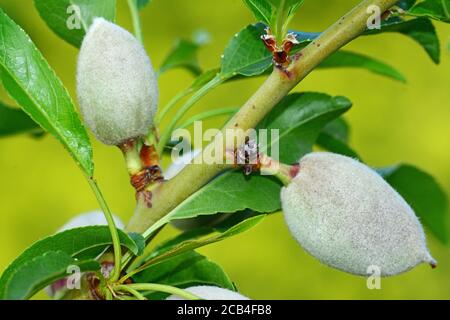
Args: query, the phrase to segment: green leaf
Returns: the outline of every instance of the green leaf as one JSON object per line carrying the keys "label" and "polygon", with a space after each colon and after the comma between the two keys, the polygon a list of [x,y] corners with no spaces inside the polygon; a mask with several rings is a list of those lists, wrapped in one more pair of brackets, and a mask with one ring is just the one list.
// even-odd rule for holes
{"label": "green leaf", "polygon": [[317,145],[331,152],[343,155],[361,160],[360,156],[346,143],[325,132],[322,132],[319,136],[317,140]]}
{"label": "green leaf", "polygon": [[45,287],[55,281],[68,276],[68,267],[77,266],[80,268],[80,272],[91,271],[96,271],[100,269],[100,265],[96,260],[78,261],[72,258],[64,252],[60,251],[51,251],[33,258],[25,263],[12,274],[4,288],[2,288],[3,294],[0,298],[7,300],[17,300],[28,299]]}
{"label": "green leaf", "polygon": [[174,237],[167,240],[158,245],[151,251],[149,253],[143,260],[145,262],[155,257],[164,253],[182,243],[188,241],[209,235],[215,232],[215,228],[208,226],[202,226],[191,230],[185,231],[179,234]]}
{"label": "green leaf", "polygon": [[393,188],[397,190],[402,197],[407,201],[420,219],[439,240],[447,245],[449,232],[448,227],[448,204],[446,194],[433,177],[427,173],[413,166],[405,164],[395,166],[378,170],[378,171]]}
{"label": "green leaf", "polygon": [[134,0],[137,2],[137,6],[139,10],[143,9],[144,7],[150,3],[151,3],[151,0]]}
{"label": "green leaf", "polygon": [[156,283],[185,288],[196,285],[208,285],[217,286],[235,291],[234,285],[221,267],[204,256],[194,251],[190,251],[172,258],[150,266],[146,269],[133,277],[133,280],[138,283]]}
{"label": "green leaf", "polygon": [[423,17],[427,17],[436,20],[444,22],[450,23],[450,0],[426,0],[419,3],[410,9],[407,14],[414,16]]}
{"label": "green leaf", "polygon": [[243,0],[245,4],[252,12],[258,22],[261,22],[268,26],[276,38],[278,43],[280,44],[287,33],[289,24],[304,1],[302,0]]}
{"label": "green leaf", "polygon": [[407,10],[413,6],[417,1],[418,0],[401,0],[397,2],[397,6],[404,10]]}
{"label": "green leaf", "polygon": [[197,54],[200,47],[198,44],[192,41],[184,40],[179,40],[166,58],[162,64],[160,69],[160,73],[163,73],[169,70],[177,68],[184,68],[188,70],[197,76],[203,73],[199,65]]}
{"label": "green leaf", "polygon": [[287,0],[286,3],[287,12],[283,27],[285,32],[287,32],[291,19],[292,20],[299,9],[303,4],[304,2],[304,0]]}
{"label": "green leaf", "polygon": [[439,63],[440,59],[440,47],[439,40],[435,28],[430,20],[423,18],[419,18],[406,21],[402,19],[394,17],[382,23],[381,29],[366,30],[365,35],[373,35],[388,32],[397,32],[409,37],[421,45],[435,63]]}
{"label": "green leaf", "polygon": [[342,117],[340,117],[330,122],[323,128],[322,133],[326,133],[343,142],[347,143],[349,142],[350,134],[350,129],[349,125],[346,120]]}
{"label": "green leaf", "polygon": [[406,82],[405,76],[392,67],[388,65],[381,61],[371,58],[367,56],[351,52],[345,51],[338,51],[330,56],[322,62],[319,66],[319,68],[360,68],[368,70],[374,73],[394,79],[402,82]]}
{"label": "green leaf", "polygon": [[341,154],[349,157],[361,159],[357,153],[353,149],[348,146],[349,126],[342,117],[340,117],[326,125],[320,134],[316,142],[317,145],[331,152]]}
{"label": "green leaf", "polygon": [[258,175],[247,177],[241,172],[229,171],[221,175],[192,195],[166,216],[168,220],[191,218],[201,215],[209,215],[217,213],[232,213],[246,209],[250,209],[257,212],[266,213],[277,211],[280,206],[279,191],[280,185],[277,181]]}
{"label": "green leaf", "polygon": [[283,2],[284,2],[285,7],[293,7],[301,5],[304,1],[305,0],[267,0],[271,3],[276,7],[280,7]]}
{"label": "green leaf", "polygon": [[[203,237],[205,230],[189,233],[190,237],[182,234],[181,236],[170,240],[152,252],[152,253],[144,264],[148,266],[181,254],[185,252],[217,242],[224,240],[228,238],[244,232],[256,226],[266,215],[258,215],[240,222],[232,227],[221,230],[215,230],[219,232],[211,236]],[[215,231],[213,228],[211,232]]]}
{"label": "green leaf", "polygon": [[[79,228],[71,229],[43,239],[36,242],[27,249],[6,268],[0,279],[0,298],[4,293],[3,288],[14,273],[29,261],[50,251],[61,251],[70,256],[75,258],[79,258],[83,257],[83,259],[92,258],[112,243],[111,235],[107,226],[90,226]],[[127,234],[118,229],[121,244],[135,254],[139,254],[139,247]],[[89,252],[90,256],[86,256],[85,252]]]}
{"label": "green leaf", "polygon": [[261,74],[272,65],[271,61],[272,57],[270,52],[265,47],[260,38],[264,32],[265,26],[262,24],[257,24],[255,25],[249,25],[234,36],[226,48],[223,55],[221,73],[225,77],[231,77],[238,74],[246,76],[252,76]]}
{"label": "green leaf", "polygon": [[[279,129],[279,140],[269,137],[267,141],[278,142],[279,146],[279,157],[281,162],[288,163],[295,163],[304,155],[312,151],[312,147],[319,135],[325,125],[350,109],[352,104],[347,98],[341,97],[332,97],[326,94],[309,92],[305,93],[295,93],[288,96],[281,101],[266,117],[258,126],[259,129],[268,129],[269,134],[271,129]],[[267,149],[270,151],[272,146],[270,144]],[[264,150],[265,146],[261,144],[261,149]],[[269,156],[272,153],[268,152]]]}
{"label": "green leaf", "polygon": [[42,18],[51,29],[61,38],[78,48],[80,47],[83,39],[89,27],[92,23],[95,17],[102,17],[113,22],[115,21],[116,11],[116,0],[35,0],[35,5]]}
{"label": "green leaf", "polygon": [[128,235],[134,242],[136,246],[137,250],[134,249],[136,248],[133,248],[135,252],[132,252],[137,256],[138,256],[142,255],[145,249],[146,245],[145,239],[144,238],[141,234],[137,233],[129,233]]}
{"label": "green leaf", "polygon": [[78,164],[90,177],[93,173],[93,167],[92,150],[87,133],[79,118],[69,94],[41,54],[24,31],[16,24],[0,9],[0,61],[0,77],[4,86],[9,93],[30,117],[42,127],[56,137],[67,149]]}
{"label": "green leaf", "polygon": [[24,133],[37,132],[41,131],[39,125],[34,122],[28,115],[21,110],[16,108],[12,108],[5,105],[0,102],[0,137]]}
{"label": "green leaf", "polygon": [[276,9],[276,14],[274,14],[270,26],[278,44],[281,44],[288,32],[288,27],[292,19],[293,19],[299,8],[303,4],[303,0],[270,0]]}
{"label": "green leaf", "polygon": [[274,9],[272,5],[269,0],[243,0],[246,6],[251,10],[258,22],[262,22],[268,25],[271,23],[273,14],[274,14]]}

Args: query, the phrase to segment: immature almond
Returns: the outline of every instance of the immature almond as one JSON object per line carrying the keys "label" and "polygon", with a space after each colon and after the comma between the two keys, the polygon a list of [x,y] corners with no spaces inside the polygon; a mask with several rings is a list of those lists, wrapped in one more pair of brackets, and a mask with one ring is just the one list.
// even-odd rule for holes
{"label": "immature almond", "polygon": [[[99,210],[93,211],[81,214],[74,217],[64,224],[58,231],[58,233],[67,230],[82,227],[100,225],[106,225],[108,224],[105,217],[103,212]],[[120,218],[114,215],[113,216],[114,221],[117,228],[122,229],[124,228],[124,225]]]}
{"label": "immature almond", "polygon": [[[207,300],[250,300],[250,299],[236,292],[226,289],[218,287],[212,286],[193,286],[186,289],[185,290],[197,296],[202,299]],[[176,295],[172,295],[165,299],[168,300],[186,300]]]}
{"label": "immature almond", "polygon": [[158,92],[156,76],[149,58],[141,44],[126,30],[102,18],[96,18],[87,33],[83,41],[78,58],[77,77],[77,91],[80,108],[86,124],[100,141],[109,145],[118,145],[129,139],[146,135],[153,122],[153,118],[156,112],[158,100]]}
{"label": "immature almond", "polygon": [[399,194],[374,171],[362,163],[344,156],[328,153],[311,153],[300,159],[300,171],[290,184],[281,191],[282,205],[286,222],[293,236],[305,250],[325,264],[350,273],[360,275],[367,275],[368,268],[374,266],[379,268],[382,276],[390,276],[404,272],[423,262],[436,266],[436,262],[430,255],[426,246],[424,233],[421,225],[411,208]]}

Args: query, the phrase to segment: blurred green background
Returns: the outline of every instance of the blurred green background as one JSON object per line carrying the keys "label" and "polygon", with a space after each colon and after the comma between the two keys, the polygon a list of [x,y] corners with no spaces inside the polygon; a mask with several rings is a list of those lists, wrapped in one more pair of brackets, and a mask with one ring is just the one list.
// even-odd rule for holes
{"label": "blurred green background", "polygon": [[[419,166],[434,175],[442,186],[450,193],[450,54],[447,48],[450,41],[450,25],[438,24],[437,29],[442,42],[442,63],[438,66],[434,65],[421,48],[408,38],[395,34],[359,39],[348,45],[349,49],[376,57],[395,66],[407,76],[409,83],[403,84],[359,70],[330,70],[314,72],[295,89],[299,91],[317,91],[350,97],[355,107],[346,115],[352,127],[352,144],[371,166],[384,166],[404,162]],[[435,271],[424,265],[404,275],[382,280],[382,290],[367,290],[365,278],[354,277],[324,266],[304,252],[290,236],[280,214],[274,214],[249,232],[226,241],[199,250],[222,265],[243,294],[255,299],[450,299],[450,248],[439,243],[430,235],[428,242],[434,256],[440,263]],[[97,208],[96,201],[78,168],[57,141],[49,135],[38,141],[24,135],[0,140],[0,270],[4,269],[22,250],[38,239],[52,233],[72,216]],[[230,38],[253,19],[240,0],[155,0],[142,13],[145,44],[155,66],[159,65],[178,37],[189,38],[197,29],[207,29],[212,35],[211,43],[200,53],[202,67],[207,68],[218,66],[221,53]],[[77,50],[54,35],[40,18],[31,0],[0,0],[0,6],[27,31],[74,97]],[[113,211],[126,221],[133,210],[134,196],[119,150],[104,146],[93,139],[97,178]],[[359,1],[355,0],[307,0],[293,24],[293,28],[308,31],[319,31],[324,29]],[[260,78],[226,84],[202,100],[195,110],[241,105],[255,90],[264,79]],[[191,76],[186,71],[176,70],[163,75],[160,80],[161,106],[191,82]],[[118,23],[131,31],[131,22],[125,0],[118,0]],[[169,226],[158,239],[172,236],[176,231]],[[0,89],[1,100],[11,103],[4,91]],[[223,119],[209,122],[207,126],[220,126]]]}

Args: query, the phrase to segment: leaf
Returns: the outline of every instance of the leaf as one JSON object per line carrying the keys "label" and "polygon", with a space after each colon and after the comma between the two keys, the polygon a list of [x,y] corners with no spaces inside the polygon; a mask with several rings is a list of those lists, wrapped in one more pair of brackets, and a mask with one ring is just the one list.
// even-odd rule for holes
{"label": "leaf", "polygon": [[280,206],[279,192],[280,184],[276,181],[263,176],[258,175],[247,177],[241,172],[229,171],[221,175],[192,195],[166,216],[168,220],[191,218],[201,215],[211,215],[219,212],[224,213],[232,213],[246,209],[250,209],[257,212],[266,213],[277,211]]}
{"label": "leaf", "polygon": [[144,8],[144,7],[150,3],[151,3],[151,0],[135,0],[137,3],[137,8],[140,10]]}
{"label": "leaf", "polygon": [[381,61],[371,58],[367,56],[351,52],[345,51],[338,51],[330,56],[322,62],[319,66],[319,68],[360,68],[368,70],[374,73],[394,79],[402,82],[406,82],[405,76],[392,67],[388,65]]}
{"label": "leaf", "polygon": [[342,117],[327,124],[322,131],[319,136],[316,142],[317,145],[331,152],[340,154],[361,160],[358,154],[351,148],[348,145],[349,128],[348,125]]}
{"label": "leaf", "polygon": [[261,23],[254,25],[249,25],[234,36],[226,48],[223,55],[221,73],[225,77],[231,77],[238,74],[246,76],[252,76],[261,74],[271,66],[271,61],[272,57],[270,52],[264,46],[260,38],[264,32],[265,26]]}
{"label": "leaf", "polygon": [[397,2],[397,6],[404,10],[407,10],[413,6],[417,1],[418,0],[401,0]]}
{"label": "leaf", "polygon": [[438,64],[440,60],[440,46],[438,37],[435,29],[430,20],[422,18],[415,19],[406,21],[395,17],[383,22],[381,29],[368,30],[363,34],[368,35],[373,35],[388,32],[397,32],[409,37],[421,45],[434,62]]}
{"label": "leaf", "polygon": [[35,5],[40,15],[53,32],[66,41],[78,48],[80,47],[83,39],[89,27],[92,23],[95,17],[102,17],[114,23],[116,14],[116,0],[35,0]]}
{"label": "leaf", "polygon": [[293,11],[294,10],[298,10],[298,9],[302,4],[303,6],[304,0],[287,0],[288,6],[289,6],[289,10]]}
{"label": "leaf", "polygon": [[[0,279],[0,296],[2,296],[5,285],[14,273],[18,269],[29,261],[50,251],[61,251],[72,257],[79,258],[82,256],[85,259],[92,258],[112,243],[111,235],[107,226],[90,226],[79,228],[71,229],[43,239],[36,242],[27,249],[6,268]],[[137,245],[127,234],[120,230],[118,230],[120,240],[122,245],[135,254],[138,254],[139,249]],[[95,252],[94,256],[87,256],[83,254],[86,252]],[[100,249],[93,251],[93,249]]]}
{"label": "leaf", "polygon": [[326,133],[343,142],[348,143],[350,136],[350,129],[349,125],[346,120],[342,117],[340,117],[330,122],[323,128],[322,133]]}
{"label": "leaf", "polygon": [[280,7],[283,1],[286,7],[294,7],[299,5],[303,3],[305,1],[303,0],[269,0],[269,2],[273,4],[276,7]]}
{"label": "leaf", "polygon": [[57,280],[67,277],[68,273],[68,267],[74,266],[78,266],[81,272],[90,271],[96,271],[100,269],[100,264],[96,261],[92,260],[84,261],[77,261],[62,251],[51,251],[33,258],[25,263],[12,274],[4,288],[2,288],[3,294],[0,298],[7,300],[18,300],[27,299],[31,297],[43,288]]}
{"label": "leaf", "polygon": [[287,0],[286,3],[287,13],[284,19],[284,30],[288,31],[287,30],[288,26],[291,20],[292,20],[299,9],[303,4],[304,2],[304,0]]}
{"label": "leaf", "polygon": [[[281,162],[286,163],[295,163],[304,155],[312,151],[312,147],[319,135],[325,125],[350,109],[352,104],[347,98],[341,97],[332,97],[328,95],[320,93],[307,92],[305,93],[295,93],[288,96],[281,101],[266,117],[258,126],[259,129],[268,129],[269,134],[271,129],[278,129],[278,141],[272,137],[267,138],[273,143],[278,142],[279,148],[279,157]],[[267,153],[271,155],[272,146],[269,144]],[[264,151],[265,146],[261,144],[261,149]]]}
{"label": "leaf", "polygon": [[278,43],[282,42],[287,33],[289,24],[304,1],[300,0],[243,0],[245,4],[252,12],[258,22],[261,22],[268,26],[271,32],[275,37]]}
{"label": "leaf", "polygon": [[341,140],[340,140],[326,132],[322,132],[319,136],[317,140],[317,145],[331,152],[343,155],[361,160],[360,156],[351,148],[346,143]]}
{"label": "leaf", "polygon": [[33,131],[41,131],[39,125],[34,122],[28,115],[21,110],[16,108],[12,108],[5,105],[0,102],[0,137],[23,133],[29,133]]}
{"label": "leaf", "polygon": [[[190,238],[182,235],[181,237],[170,240],[152,252],[152,253],[146,261],[143,266],[148,266],[159,262],[188,251],[196,249],[200,247],[224,240],[228,238],[244,232],[256,226],[266,215],[258,215],[242,221],[235,225],[220,231],[212,236],[202,237],[204,231],[194,233],[190,233]],[[214,229],[210,230],[214,232]]]}
{"label": "leaf", "polygon": [[276,14],[274,14],[270,25],[272,31],[275,36],[277,43],[280,44],[282,43],[288,32],[288,27],[291,21],[294,17],[300,7],[303,3],[303,0],[270,0],[276,8]]}
{"label": "leaf", "polygon": [[23,30],[17,25],[0,9],[0,65],[0,76],[4,86],[9,93],[30,117],[42,127],[56,137],[67,149],[78,164],[90,177],[93,173],[93,167],[92,150],[87,133],[75,109],[69,94],[41,54]]}
{"label": "leaf", "polygon": [[145,239],[144,238],[141,234],[137,233],[129,233],[128,235],[134,242],[136,246],[137,250],[134,251],[136,252],[132,252],[137,256],[138,256],[142,255],[145,249],[146,245]]}
{"label": "leaf", "polygon": [[410,9],[406,14],[419,17],[427,17],[436,20],[444,22],[450,23],[450,0],[426,0],[419,3]]}
{"label": "leaf", "polygon": [[[277,21],[271,21],[275,24],[288,24],[300,7],[303,4],[304,0],[268,0],[275,8],[277,13],[273,15],[276,16]],[[279,22],[278,19],[282,19]]]}
{"label": "leaf", "polygon": [[188,70],[198,77],[202,72],[198,62],[197,52],[200,47],[198,44],[192,41],[184,40],[180,39],[175,46],[171,51],[162,64],[160,69],[160,73],[163,73],[169,70],[177,68],[184,68]]}
{"label": "leaf", "polygon": [[235,291],[234,285],[221,267],[217,264],[211,261],[204,256],[194,251],[190,251],[162,262],[150,266],[146,269],[133,277],[133,280],[138,283],[156,283],[185,288],[196,285],[208,285],[217,286]]}
{"label": "leaf", "polygon": [[274,11],[274,7],[273,9],[272,5],[269,0],[243,0],[246,6],[251,10],[258,22],[262,22],[268,25],[270,25]]}
{"label": "leaf", "polygon": [[391,186],[399,192],[399,193],[413,209],[419,218],[442,243],[447,244],[449,232],[448,227],[448,205],[446,195],[443,190],[431,175],[413,166],[405,164],[395,166],[378,170],[378,171]]}

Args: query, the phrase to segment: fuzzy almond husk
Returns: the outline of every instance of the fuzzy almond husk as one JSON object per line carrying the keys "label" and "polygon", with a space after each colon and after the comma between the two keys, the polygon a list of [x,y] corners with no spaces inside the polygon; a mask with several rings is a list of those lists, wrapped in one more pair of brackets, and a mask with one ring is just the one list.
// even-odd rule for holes
{"label": "fuzzy almond husk", "polygon": [[[250,300],[250,299],[238,293],[231,290],[213,286],[193,286],[186,289],[185,290],[205,300]],[[165,299],[168,300],[185,300],[177,295],[172,295]]]}
{"label": "fuzzy almond husk", "polygon": [[372,169],[353,159],[337,154],[320,152],[308,154],[300,160],[300,171],[290,184],[281,190],[281,197],[285,220],[292,235],[305,250],[325,264],[349,273],[359,275],[367,275],[369,266],[378,266],[382,276],[390,276],[400,274],[424,262],[435,266],[436,262],[430,255],[426,246],[423,228],[412,209],[400,195]]}
{"label": "fuzzy almond husk", "polygon": [[118,145],[130,139],[146,135],[152,125],[158,102],[158,90],[156,76],[149,58],[146,53],[144,48],[130,32],[102,18],[95,18],[84,39],[79,53],[77,69],[77,92],[79,104],[85,123],[99,140],[108,145]]}

